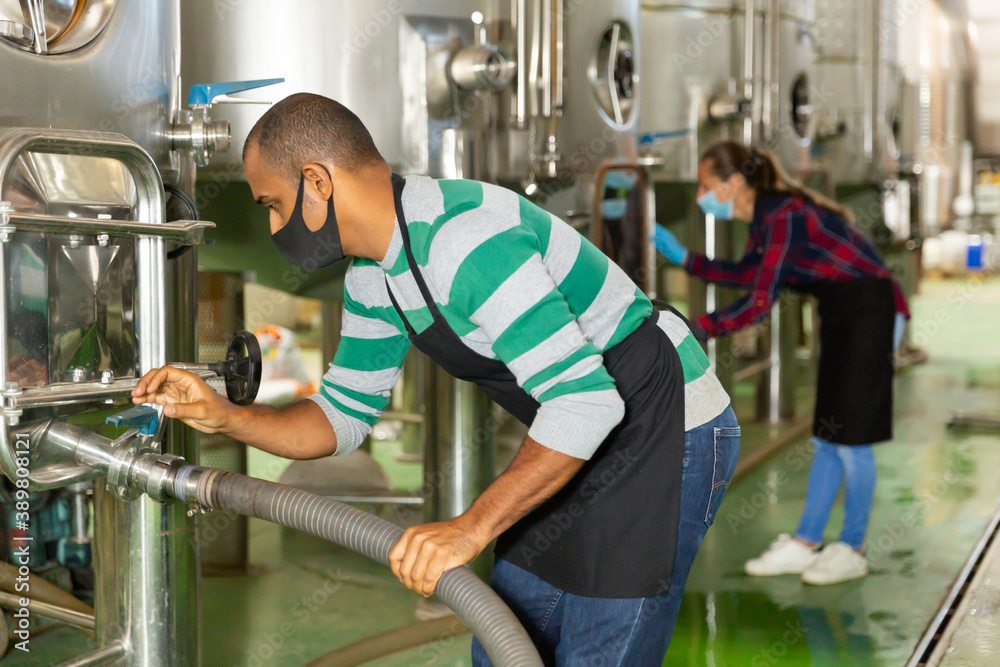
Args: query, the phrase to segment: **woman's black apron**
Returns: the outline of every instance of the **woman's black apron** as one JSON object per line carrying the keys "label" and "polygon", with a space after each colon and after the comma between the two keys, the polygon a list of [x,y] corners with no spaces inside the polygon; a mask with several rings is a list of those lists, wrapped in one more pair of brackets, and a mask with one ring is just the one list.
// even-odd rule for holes
{"label": "woman's black apron", "polygon": [[[659,595],[667,592],[674,558],[680,502],[684,441],[684,389],[681,362],[669,338],[656,326],[656,309],[633,333],[603,354],[605,365],[625,403],[625,417],[565,487],[498,537],[495,555],[530,572],[557,588],[582,596],[627,598]],[[406,181],[393,174],[396,213],[406,258],[434,322],[419,335],[413,330],[387,284],[390,300],[405,324],[411,343],[454,377],[475,383],[492,399],[526,425],[531,425],[539,405],[516,381],[506,365],[471,351],[447,324],[431,296],[412,253],[400,197]]]}
{"label": "woman's black apron", "polygon": [[893,380],[894,370],[892,345],[895,308],[893,285],[891,279],[871,277],[841,282],[822,282],[793,288],[818,297],[820,350],[813,435],[833,443],[847,445],[871,444],[892,439]]}

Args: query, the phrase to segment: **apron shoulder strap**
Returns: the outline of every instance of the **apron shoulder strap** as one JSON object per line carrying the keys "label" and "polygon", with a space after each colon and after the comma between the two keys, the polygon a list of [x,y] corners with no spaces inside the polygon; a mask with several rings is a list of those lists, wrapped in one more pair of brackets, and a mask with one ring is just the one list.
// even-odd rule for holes
{"label": "apron shoulder strap", "polygon": [[[402,193],[405,182],[405,178],[393,173],[392,179],[394,194],[396,219],[401,235],[402,244],[411,272],[423,298],[434,319],[440,319],[441,315],[437,305],[431,295],[412,252],[407,224],[402,204]],[[390,297],[399,312],[402,313],[392,295],[391,289],[389,291]]]}
{"label": "apron shoulder strap", "polygon": [[699,342],[706,342],[708,339],[701,327],[695,327],[690,320],[672,306],[666,302],[658,300],[650,300],[653,306],[661,310],[667,310],[682,320],[695,337]]}
{"label": "apron shoulder strap", "polygon": [[415,331],[406,317],[403,310],[399,305],[393,294],[388,282],[387,276],[384,273],[385,284],[388,295],[392,305],[402,320],[408,334],[411,338],[416,335]]}

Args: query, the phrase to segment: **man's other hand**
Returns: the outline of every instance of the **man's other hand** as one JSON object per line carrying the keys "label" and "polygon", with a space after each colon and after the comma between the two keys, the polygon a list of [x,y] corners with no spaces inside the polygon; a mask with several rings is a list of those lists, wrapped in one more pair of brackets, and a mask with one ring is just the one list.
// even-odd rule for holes
{"label": "man's other hand", "polygon": [[466,519],[461,516],[448,521],[415,526],[408,529],[390,552],[389,559],[392,572],[408,588],[426,597],[432,595],[441,576],[448,570],[468,563],[481,553],[488,543],[483,541]]}
{"label": "man's other hand", "polygon": [[234,408],[233,404],[210,388],[202,379],[192,373],[169,366],[164,366],[148,372],[141,378],[132,392],[132,399],[135,404],[152,403],[164,406],[164,416],[176,418],[195,429],[207,433],[216,433],[224,429]]}

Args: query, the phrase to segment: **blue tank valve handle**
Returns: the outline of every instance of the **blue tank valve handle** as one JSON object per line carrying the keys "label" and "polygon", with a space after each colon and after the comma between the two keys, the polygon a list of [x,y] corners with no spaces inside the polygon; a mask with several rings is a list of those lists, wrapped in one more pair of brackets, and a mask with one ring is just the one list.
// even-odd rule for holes
{"label": "blue tank valve handle", "polygon": [[145,406],[135,406],[106,417],[106,422],[120,427],[138,428],[141,434],[146,435],[154,434],[157,432],[159,423],[159,414],[157,410],[151,407]]}
{"label": "blue tank valve handle", "polygon": [[658,140],[674,138],[685,136],[691,134],[693,130],[687,129],[682,130],[666,131],[646,133],[641,135],[640,142],[642,144],[650,144]]}
{"label": "blue tank valve handle", "polygon": [[188,106],[199,106],[210,105],[216,102],[254,103],[263,103],[259,101],[236,98],[229,98],[230,94],[285,82],[284,78],[221,82],[212,84],[200,84],[192,85],[189,92],[188,101]]}

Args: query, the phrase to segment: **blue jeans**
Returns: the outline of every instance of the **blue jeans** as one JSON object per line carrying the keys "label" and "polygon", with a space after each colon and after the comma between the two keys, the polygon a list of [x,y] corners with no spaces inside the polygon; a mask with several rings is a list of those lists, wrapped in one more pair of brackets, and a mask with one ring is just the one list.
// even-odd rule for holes
{"label": "blue jeans", "polygon": [[669,590],[667,594],[668,632],[668,643],[678,616],[686,581],[705,534],[714,521],[718,509],[734,473],[738,460],[741,432],[731,406],[710,422],[686,432],[680,520],[675,558]]}
{"label": "blue jeans", "polygon": [[876,470],[872,445],[838,445],[814,436],[814,455],[810,472],[805,507],[796,536],[800,540],[816,544],[821,542],[833,503],[843,480],[845,489],[845,517],[840,540],[857,550],[861,548],[867,531],[876,479]]}
{"label": "blue jeans", "polygon": [[[495,559],[491,585],[518,618],[533,640],[545,665],[592,667],[645,666],[661,665],[666,650],[667,614],[666,595],[642,598],[599,598],[578,596],[555,588],[538,577],[502,559]],[[474,667],[490,667],[492,663],[479,641],[475,639],[472,646],[472,659]]]}
{"label": "blue jeans", "polygon": [[[496,559],[491,585],[517,616],[532,637],[546,665],[573,666],[644,666],[661,664],[677,619],[685,582],[705,533],[712,523],[735,468],[739,450],[740,430],[730,407],[711,421],[686,433],[677,545],[671,579],[664,594],[642,598],[593,598],[574,595],[556,588],[534,575],[503,560]],[[477,667],[492,665],[478,640],[473,640],[473,664]]]}

